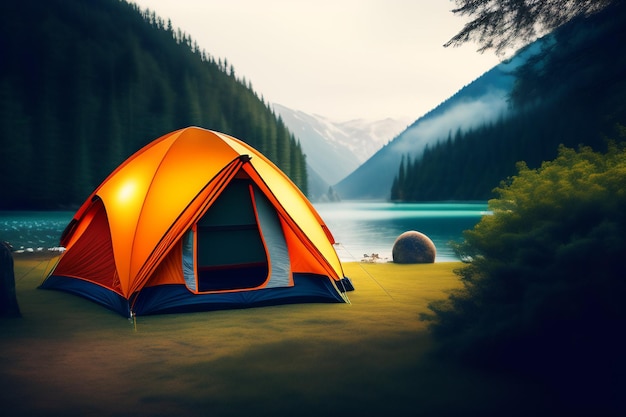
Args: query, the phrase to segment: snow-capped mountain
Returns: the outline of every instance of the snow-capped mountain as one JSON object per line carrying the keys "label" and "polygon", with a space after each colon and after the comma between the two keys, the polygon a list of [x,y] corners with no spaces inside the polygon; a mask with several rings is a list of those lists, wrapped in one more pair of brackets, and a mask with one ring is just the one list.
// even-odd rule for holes
{"label": "snow-capped mountain", "polygon": [[320,115],[313,115],[275,103],[273,107],[275,112],[280,116],[285,124],[300,142],[310,167],[328,185],[333,185],[349,174],[407,127],[408,120],[396,120],[389,118],[381,120],[371,121],[361,119],[339,122]]}
{"label": "snow-capped mountain", "polygon": [[357,119],[339,123],[335,123],[337,127],[347,134],[346,144],[351,150],[357,158],[360,164],[368,159],[383,146],[390,141],[397,135],[407,127],[412,120],[406,119],[399,120],[390,118],[380,120],[372,121],[368,121],[364,119]]}

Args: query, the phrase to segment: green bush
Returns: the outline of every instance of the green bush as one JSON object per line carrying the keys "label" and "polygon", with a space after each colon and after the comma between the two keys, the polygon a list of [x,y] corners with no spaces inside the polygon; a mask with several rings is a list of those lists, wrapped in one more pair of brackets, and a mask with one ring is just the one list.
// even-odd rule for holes
{"label": "green bush", "polygon": [[498,197],[488,202],[493,215],[485,216],[474,228],[464,233],[464,241],[456,245],[456,252],[468,262],[455,272],[461,277],[463,288],[453,293],[445,300],[430,304],[431,313],[423,315],[437,343],[439,354],[468,363],[508,372],[514,372],[568,386],[603,387],[604,395],[613,396],[613,387],[624,383],[626,347],[623,333],[626,327],[626,146],[611,144],[606,154],[597,153],[586,147],[575,150],[560,146],[557,158],[531,170],[523,163],[518,163],[518,174],[504,182],[495,190]]}

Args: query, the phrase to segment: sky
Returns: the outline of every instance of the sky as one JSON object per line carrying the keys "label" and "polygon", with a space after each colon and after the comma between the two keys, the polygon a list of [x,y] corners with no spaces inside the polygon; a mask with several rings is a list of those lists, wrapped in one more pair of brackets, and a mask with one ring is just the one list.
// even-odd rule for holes
{"label": "sky", "polygon": [[450,13],[455,2],[446,0],[132,0],[142,9],[149,9],[187,34],[204,50],[216,59],[225,59],[234,67],[237,77],[251,83],[254,91],[268,103],[274,103],[339,122],[357,119],[378,120],[389,118],[413,121],[428,112],[498,63],[500,59],[493,53],[478,53],[474,44],[444,48],[443,44],[461,30],[466,19]]}

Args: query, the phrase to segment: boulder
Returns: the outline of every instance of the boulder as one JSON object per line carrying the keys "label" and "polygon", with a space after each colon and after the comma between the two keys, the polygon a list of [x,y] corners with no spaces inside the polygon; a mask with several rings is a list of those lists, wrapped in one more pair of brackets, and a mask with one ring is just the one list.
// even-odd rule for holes
{"label": "boulder", "polygon": [[14,264],[10,245],[5,242],[0,242],[0,317],[21,317],[21,315],[17,300],[15,287]]}
{"label": "boulder", "polygon": [[408,231],[403,233],[395,240],[392,251],[393,262],[402,264],[423,263],[434,263],[436,255],[436,248],[431,239],[422,233],[415,231]]}

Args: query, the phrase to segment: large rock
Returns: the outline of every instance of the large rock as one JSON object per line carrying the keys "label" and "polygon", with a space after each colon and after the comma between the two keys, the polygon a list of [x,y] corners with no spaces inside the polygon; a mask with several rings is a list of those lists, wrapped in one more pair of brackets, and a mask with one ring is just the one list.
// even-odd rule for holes
{"label": "large rock", "polygon": [[14,264],[10,245],[5,242],[0,242],[0,317],[21,317],[21,315],[17,300],[15,287]]}
{"label": "large rock", "polygon": [[422,233],[415,231],[407,231],[398,236],[393,246],[392,253],[393,262],[402,264],[421,263],[434,263],[436,255],[436,248],[432,240]]}

